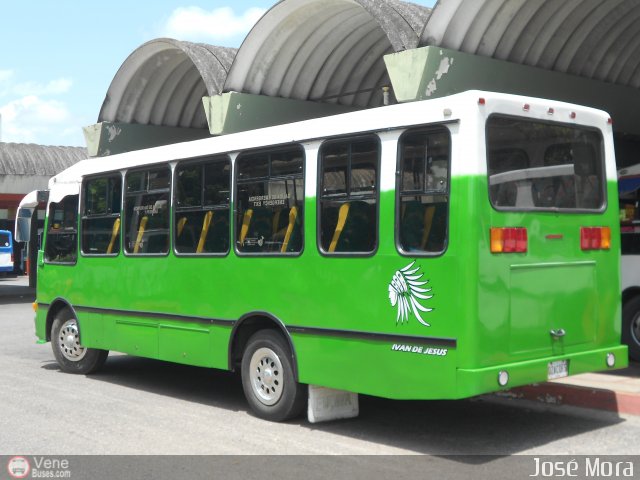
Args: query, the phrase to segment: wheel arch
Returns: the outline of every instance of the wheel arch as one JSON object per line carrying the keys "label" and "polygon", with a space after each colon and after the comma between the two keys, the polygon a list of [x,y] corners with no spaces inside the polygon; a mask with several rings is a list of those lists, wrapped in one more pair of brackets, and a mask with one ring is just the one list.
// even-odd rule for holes
{"label": "wheel arch", "polygon": [[240,364],[243,352],[250,337],[256,332],[260,330],[269,329],[274,330],[281,334],[289,346],[291,357],[294,378],[297,383],[298,379],[298,370],[296,350],[291,336],[284,323],[274,315],[267,312],[259,311],[248,313],[239,318],[235,323],[230,336],[228,351],[228,367],[230,371],[235,371]]}
{"label": "wheel arch", "polygon": [[[58,313],[65,309],[69,309],[79,323],[78,317],[75,310],[69,302],[63,298],[59,297],[53,300],[48,309],[46,319],[46,340],[49,341],[51,340],[51,333],[53,322],[55,318]],[[78,330],[82,330],[79,327],[78,325]]]}
{"label": "wheel arch", "polygon": [[640,296],[640,286],[634,286],[628,288],[622,292],[622,304],[623,306],[629,301],[633,298],[637,296]]}

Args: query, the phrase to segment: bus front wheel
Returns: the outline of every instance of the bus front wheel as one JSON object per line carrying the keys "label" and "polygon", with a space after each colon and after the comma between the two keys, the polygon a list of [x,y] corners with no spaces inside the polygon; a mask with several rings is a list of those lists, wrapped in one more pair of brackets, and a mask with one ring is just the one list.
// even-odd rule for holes
{"label": "bus front wheel", "polygon": [[68,373],[85,374],[89,374],[96,371],[102,367],[108,356],[108,351],[83,347],[80,343],[80,334],[77,320],[74,316],[68,309],[64,309],[56,315],[52,324],[51,337],[52,350],[58,364],[63,371]]}
{"label": "bus front wheel", "polygon": [[635,296],[625,303],[623,307],[622,324],[622,339],[623,343],[627,344],[629,349],[629,356],[636,361],[640,361],[640,296]]}
{"label": "bus front wheel", "polygon": [[242,359],[241,374],[244,393],[251,408],[258,417],[273,421],[283,421],[299,415],[305,407],[306,393],[305,387],[295,381],[290,350],[283,337],[277,332],[273,330],[260,330],[250,338],[244,351]]}

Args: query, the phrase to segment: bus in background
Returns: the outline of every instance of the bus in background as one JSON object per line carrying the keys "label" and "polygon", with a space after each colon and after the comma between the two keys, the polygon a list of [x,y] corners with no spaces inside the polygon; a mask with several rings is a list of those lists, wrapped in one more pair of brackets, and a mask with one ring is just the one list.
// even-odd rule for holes
{"label": "bus in background", "polygon": [[14,258],[13,245],[12,232],[5,230],[0,230],[0,274],[5,275],[8,273],[13,272],[14,268]]}
{"label": "bus in background", "polygon": [[623,304],[622,315],[622,340],[629,348],[629,354],[632,359],[640,362],[640,164],[619,170],[618,174],[619,180],[619,190],[621,233],[621,256],[622,300]]}
{"label": "bus in background", "polygon": [[[43,252],[39,252],[35,333],[41,342],[51,341],[54,356],[64,372],[87,374],[101,368],[109,350],[191,365],[239,371],[250,408],[260,417],[279,421],[301,413],[313,386],[396,399],[457,399],[575,374],[627,366],[627,347],[620,345],[620,243],[617,186],[611,120],[604,112],[553,101],[472,90],[445,98],[389,106],[79,162],[50,180]],[[28,231],[28,217],[22,213],[38,203],[34,192],[21,202],[18,231]]]}

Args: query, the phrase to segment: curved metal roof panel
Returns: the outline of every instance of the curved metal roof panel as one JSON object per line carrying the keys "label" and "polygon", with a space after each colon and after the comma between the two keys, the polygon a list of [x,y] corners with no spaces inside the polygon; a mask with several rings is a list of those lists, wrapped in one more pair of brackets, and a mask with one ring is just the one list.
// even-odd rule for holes
{"label": "curved metal roof panel", "polygon": [[428,8],[395,0],[383,1],[377,0],[284,0],[273,7],[255,25],[240,48],[227,77],[224,90],[304,100],[320,101],[360,107],[375,106],[382,104],[382,93],[379,87],[390,84],[382,58],[385,54],[418,46],[419,35],[430,13]]}
{"label": "curved metal roof panel", "polygon": [[74,147],[46,146],[31,144],[7,143],[0,143],[0,175],[23,175],[46,176],[54,176],[77,162],[88,158],[86,148]]}
{"label": "curved metal roof panel", "polygon": [[204,110],[202,106],[202,96],[220,94],[227,74],[235,55],[236,49],[186,42],[164,38],[147,42],[134,51],[125,61],[116,74],[108,90],[98,118],[98,122],[104,121],[145,124],[174,127],[206,128],[207,124]]}
{"label": "curved metal roof panel", "polygon": [[433,45],[512,62],[632,87],[640,87],[640,0],[438,0],[421,35],[420,45]]}

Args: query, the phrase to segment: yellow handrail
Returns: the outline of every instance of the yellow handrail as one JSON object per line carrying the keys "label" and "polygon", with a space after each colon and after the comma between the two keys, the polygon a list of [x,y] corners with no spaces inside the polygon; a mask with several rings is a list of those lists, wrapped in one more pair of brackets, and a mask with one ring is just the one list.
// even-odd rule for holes
{"label": "yellow handrail", "polygon": [[292,207],[289,213],[289,222],[281,249],[281,253],[285,253],[287,250],[288,244],[290,240],[295,224],[297,216],[297,207]]}
{"label": "yellow handrail", "polygon": [[350,203],[345,203],[341,205],[339,211],[338,220],[334,234],[330,244],[329,251],[331,253],[335,252],[336,247],[342,232],[347,219],[350,207]]}
{"label": "yellow handrail", "polygon": [[177,228],[177,237],[179,237],[182,235],[185,225],[187,222],[187,217],[183,217],[178,221]]}
{"label": "yellow handrail", "polygon": [[112,233],[111,237],[110,242],[107,249],[106,254],[111,254],[114,246],[115,245],[115,241],[119,233],[121,222],[120,218],[117,218],[114,222],[112,229]]}
{"label": "yellow handrail", "polygon": [[138,231],[137,237],[135,242],[134,249],[133,253],[136,254],[139,252],[140,247],[148,219],[148,216],[144,216],[141,220]]}
{"label": "yellow handrail", "polygon": [[253,209],[249,209],[245,212],[244,216],[239,239],[240,245],[242,245],[248,232],[249,227],[253,213]]}
{"label": "yellow handrail", "polygon": [[213,215],[213,211],[208,211],[204,216],[202,229],[196,251],[196,253],[201,253],[204,249],[205,242],[207,237]]}

